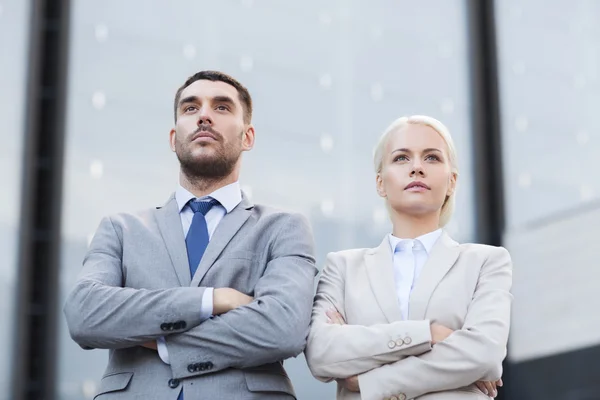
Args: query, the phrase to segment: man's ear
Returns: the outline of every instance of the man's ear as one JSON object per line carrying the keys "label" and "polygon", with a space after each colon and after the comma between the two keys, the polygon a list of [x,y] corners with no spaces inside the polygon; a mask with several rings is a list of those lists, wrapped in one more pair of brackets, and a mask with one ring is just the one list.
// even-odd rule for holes
{"label": "man's ear", "polygon": [[170,130],[169,135],[169,139],[170,147],[173,152],[175,152],[176,146],[175,148],[176,138],[176,132],[175,128],[174,128]]}
{"label": "man's ear", "polygon": [[245,128],[242,134],[242,149],[243,151],[247,151],[251,150],[254,146],[255,140],[255,130],[254,125],[250,124],[245,127]]}

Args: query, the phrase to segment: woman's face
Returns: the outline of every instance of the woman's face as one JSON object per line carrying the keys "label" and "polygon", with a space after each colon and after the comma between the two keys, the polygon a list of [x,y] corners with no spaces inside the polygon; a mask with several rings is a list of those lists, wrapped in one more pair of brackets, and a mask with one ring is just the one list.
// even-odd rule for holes
{"label": "woman's face", "polygon": [[439,214],[447,197],[453,193],[456,185],[456,174],[451,171],[447,145],[440,134],[429,126],[418,124],[409,124],[390,134],[383,152],[382,170],[377,176],[377,190],[379,195],[388,199],[390,207],[398,213],[407,215],[420,216],[435,213]]}

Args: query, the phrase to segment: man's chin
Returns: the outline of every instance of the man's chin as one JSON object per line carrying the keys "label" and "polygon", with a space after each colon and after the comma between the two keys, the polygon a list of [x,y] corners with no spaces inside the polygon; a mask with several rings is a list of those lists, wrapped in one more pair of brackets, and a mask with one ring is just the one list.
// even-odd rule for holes
{"label": "man's chin", "polygon": [[191,178],[220,179],[224,178],[230,174],[233,170],[234,165],[225,165],[217,158],[203,157],[194,159],[194,161],[181,164],[181,166],[183,173]]}

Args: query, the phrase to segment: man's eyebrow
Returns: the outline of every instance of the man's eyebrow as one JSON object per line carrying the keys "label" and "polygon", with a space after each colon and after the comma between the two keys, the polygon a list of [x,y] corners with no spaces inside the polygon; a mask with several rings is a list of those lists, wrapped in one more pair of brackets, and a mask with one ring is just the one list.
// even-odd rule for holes
{"label": "man's eyebrow", "polygon": [[199,101],[199,98],[196,96],[188,96],[184,98],[182,98],[179,102],[179,106],[180,106],[187,103],[194,103]]}
{"label": "man's eyebrow", "polygon": [[212,101],[218,103],[227,103],[233,105],[235,105],[235,103],[233,99],[231,97],[223,95],[219,95],[212,98]]}

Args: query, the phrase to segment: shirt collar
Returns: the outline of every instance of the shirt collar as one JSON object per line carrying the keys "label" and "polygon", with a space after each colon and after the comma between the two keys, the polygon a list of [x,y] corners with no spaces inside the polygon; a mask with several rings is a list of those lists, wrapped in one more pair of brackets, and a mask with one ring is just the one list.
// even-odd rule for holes
{"label": "shirt collar", "polygon": [[[420,236],[415,239],[420,241],[426,250],[427,254],[429,254],[435,243],[438,240],[442,233],[442,228],[436,230]],[[392,234],[389,234],[389,241],[391,248],[392,252],[395,252],[396,246],[397,248],[398,243],[405,239],[400,238],[396,237]]]}
{"label": "shirt collar", "polygon": [[[220,188],[208,195],[198,199],[204,199],[210,197],[218,201],[225,208],[227,213],[231,212],[241,201],[242,197],[240,185],[238,181],[235,182]],[[195,199],[197,197],[179,184],[178,186],[175,195],[179,210],[180,213],[191,199]]]}

